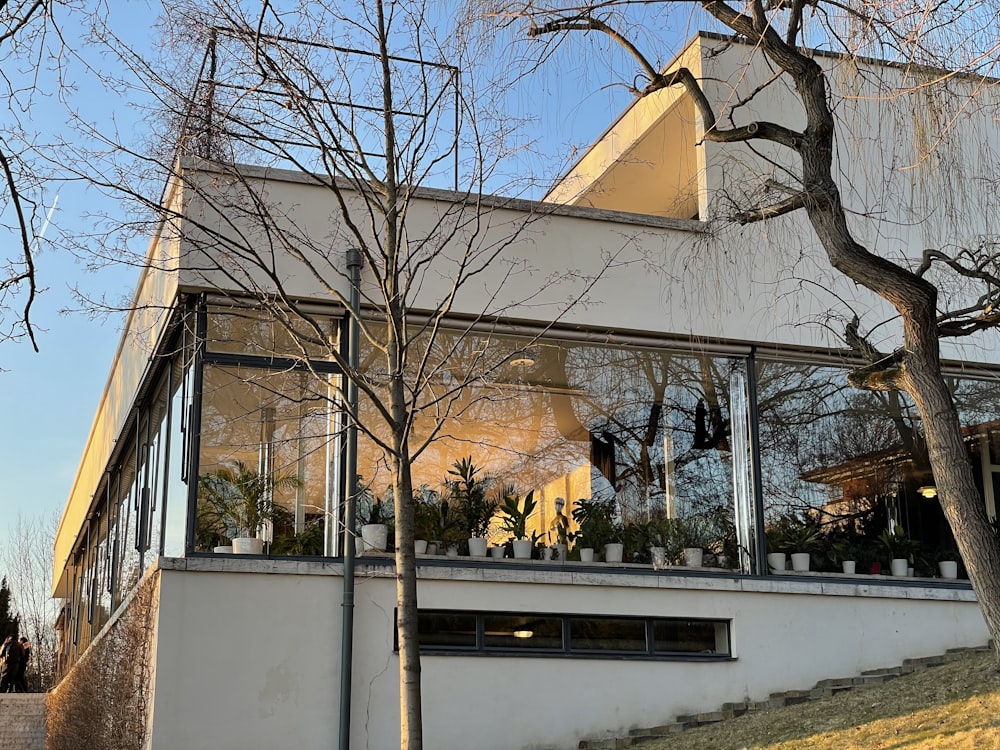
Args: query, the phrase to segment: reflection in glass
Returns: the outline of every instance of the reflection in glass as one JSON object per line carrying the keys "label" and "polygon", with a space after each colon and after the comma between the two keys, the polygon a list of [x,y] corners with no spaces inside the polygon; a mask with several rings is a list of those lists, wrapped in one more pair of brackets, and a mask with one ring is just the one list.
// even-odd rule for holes
{"label": "reflection in glass", "polygon": [[[263,521],[252,531],[267,543],[266,552],[277,554],[322,555],[326,530],[328,495],[332,493],[330,464],[337,459],[332,405],[334,377],[303,371],[279,371],[237,366],[206,365],[204,372],[199,470],[200,479],[241,470],[255,473],[272,491]],[[210,551],[214,546],[228,543],[238,530],[239,522],[231,513],[222,512],[203,493],[199,494],[195,549]]]}
{"label": "reflection in glass", "polygon": [[656,653],[698,653],[705,654],[728,653],[728,630],[724,623],[708,621],[674,620],[655,620],[653,624],[653,648]]}
{"label": "reflection in glass", "polygon": [[418,615],[418,624],[419,642],[422,647],[449,647],[458,648],[465,647],[476,648],[477,617],[473,614],[456,614],[421,611]]}
{"label": "reflection in glass", "polygon": [[570,648],[574,651],[607,651],[646,652],[648,649],[646,637],[646,624],[644,620],[636,619],[607,618],[571,618],[569,623],[570,635]]}
{"label": "reflection in glass", "polygon": [[563,650],[562,619],[540,616],[510,615],[486,615],[484,619],[484,648],[541,649]]}
{"label": "reflection in glass", "polygon": [[[570,519],[577,499],[613,500],[616,524],[627,525],[665,517],[720,514],[732,525],[733,485],[729,380],[738,359],[711,355],[492,334],[443,331],[425,358],[426,369],[408,374],[417,387],[417,415],[411,431],[410,451],[419,455],[413,465],[414,486],[446,495],[445,479],[455,462],[468,456],[497,486],[512,485],[518,497],[533,491],[539,506],[527,529],[544,543],[556,544],[557,498],[566,501],[562,515]],[[359,471],[371,495],[385,498],[390,481],[389,462],[372,439],[361,439]],[[373,385],[386,385],[383,355],[373,349],[362,351],[362,369]],[[388,438],[373,402],[361,398],[361,419],[380,441]],[[506,539],[494,524],[493,542]],[[716,552],[722,554],[722,540],[712,540]]]}

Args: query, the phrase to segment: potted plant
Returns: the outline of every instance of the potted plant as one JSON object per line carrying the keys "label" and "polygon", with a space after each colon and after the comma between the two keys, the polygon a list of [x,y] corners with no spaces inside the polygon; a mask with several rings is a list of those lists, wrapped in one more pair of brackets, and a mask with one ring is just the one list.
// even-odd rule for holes
{"label": "potted plant", "polygon": [[792,570],[796,572],[809,572],[812,553],[818,550],[822,537],[822,532],[817,522],[808,519],[799,519],[788,526],[784,536],[785,545],[791,552]]}
{"label": "potted plant", "polygon": [[428,546],[428,552],[434,544],[436,554],[446,553],[457,548],[459,541],[464,538],[464,532],[461,520],[448,499],[439,499],[433,506],[434,511],[432,515],[432,538]]}
{"label": "potted plant", "polygon": [[592,562],[595,550],[604,550],[607,544],[618,544],[617,540],[621,538],[621,529],[613,522],[614,508],[613,497],[605,500],[593,499],[579,499],[572,512],[573,519],[579,526],[578,530],[571,535],[575,545],[575,550],[582,562]]}
{"label": "potted plant", "polygon": [[492,482],[489,477],[478,477],[480,470],[473,464],[471,456],[455,461],[448,475],[455,478],[445,480],[454,509],[461,518],[467,535],[469,555],[475,557],[484,557],[487,552],[487,536],[490,523],[500,504],[502,498],[489,496],[488,490]]}
{"label": "potted plant", "polygon": [[789,549],[788,539],[793,529],[799,522],[795,515],[785,514],[771,521],[765,528],[765,536],[768,568],[773,572],[784,572],[786,568],[787,553]]}
{"label": "potted plant", "polygon": [[372,495],[367,489],[362,493],[357,506],[357,519],[360,530],[362,542],[362,554],[372,551],[377,552],[384,552],[388,550],[388,538],[389,526],[393,523],[394,512],[391,486],[385,499]]}
{"label": "potted plant", "polygon": [[828,557],[833,564],[841,569],[845,575],[852,575],[856,573],[857,562],[860,556],[859,545],[853,541],[853,539],[847,536],[838,536],[832,539],[828,552]]}
{"label": "potted plant", "polygon": [[957,579],[958,575],[958,564],[959,556],[956,550],[940,550],[936,556],[939,574],[942,579]]}
{"label": "potted plant", "polygon": [[284,555],[319,556],[324,555],[325,530],[322,516],[307,522],[299,533],[290,533],[276,536],[272,549],[273,553]]}
{"label": "potted plant", "polygon": [[692,567],[702,567],[704,560],[704,549],[710,542],[709,526],[703,516],[696,514],[685,517],[672,519],[682,548],[682,553],[685,566]]}
{"label": "potted plant", "polygon": [[527,522],[536,509],[537,503],[534,499],[532,489],[522,501],[517,495],[513,485],[508,485],[501,489],[503,502],[499,509],[504,530],[512,536],[513,555],[515,559],[530,559],[533,543],[527,534]]}
{"label": "potted plant", "polygon": [[907,536],[904,529],[898,524],[891,530],[883,531],[879,538],[879,542],[890,560],[891,575],[902,578],[908,574],[908,568],[913,564],[913,557],[917,550],[918,543]]}
{"label": "potted plant", "polygon": [[236,461],[230,466],[225,466],[199,477],[199,496],[216,515],[232,540],[233,552],[239,554],[262,554],[264,541],[261,535],[265,527],[286,511],[273,503],[274,494],[283,490],[302,487],[301,479],[292,474],[281,474],[259,471],[240,461]]}
{"label": "potted plant", "polygon": [[438,503],[439,499],[438,494],[426,486],[422,486],[419,491],[414,493],[414,548],[415,554],[424,554],[428,552],[428,545],[431,540],[436,540],[436,520],[439,515]]}

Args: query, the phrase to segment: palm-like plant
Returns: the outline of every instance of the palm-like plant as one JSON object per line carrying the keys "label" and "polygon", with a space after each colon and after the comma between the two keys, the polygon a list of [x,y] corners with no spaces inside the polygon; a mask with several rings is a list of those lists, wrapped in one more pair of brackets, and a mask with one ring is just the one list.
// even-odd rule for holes
{"label": "palm-like plant", "polygon": [[533,498],[534,490],[529,492],[522,502],[512,485],[501,489],[501,494],[503,502],[499,510],[502,517],[503,528],[516,540],[527,539],[526,525],[528,520],[533,514],[538,503]]}
{"label": "palm-like plant", "polygon": [[486,538],[490,523],[500,504],[500,499],[488,497],[488,491],[492,481],[489,475],[479,477],[480,469],[473,464],[472,457],[470,456],[455,462],[447,474],[455,479],[446,479],[445,483],[455,508],[461,516],[469,537]]}
{"label": "palm-like plant", "polygon": [[240,461],[236,461],[230,466],[225,466],[199,477],[199,498],[204,501],[225,527],[230,538],[256,536],[260,527],[266,522],[274,520],[284,509],[273,502],[275,492],[302,487],[302,482],[295,474],[281,474],[262,472]]}

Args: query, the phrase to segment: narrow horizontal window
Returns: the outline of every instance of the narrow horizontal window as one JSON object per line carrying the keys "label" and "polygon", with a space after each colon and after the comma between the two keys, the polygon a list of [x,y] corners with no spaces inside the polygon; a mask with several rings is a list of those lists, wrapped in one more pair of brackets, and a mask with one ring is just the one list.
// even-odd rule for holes
{"label": "narrow horizontal window", "polygon": [[418,629],[421,652],[428,654],[513,654],[543,657],[669,659],[695,659],[714,660],[731,658],[730,622],[726,620],[546,613],[421,610],[418,615]]}

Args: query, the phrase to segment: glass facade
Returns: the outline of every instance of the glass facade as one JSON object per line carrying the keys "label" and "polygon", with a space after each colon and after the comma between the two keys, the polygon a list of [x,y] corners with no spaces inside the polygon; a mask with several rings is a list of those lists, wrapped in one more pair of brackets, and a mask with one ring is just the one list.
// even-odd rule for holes
{"label": "glass facade", "polygon": [[[433,339],[418,332],[412,339],[406,385],[414,406],[410,443],[419,537],[460,544],[470,533],[454,515],[459,500],[456,469],[466,460],[476,468],[485,496],[536,501],[523,529],[541,555],[544,546],[565,543],[572,560],[591,539],[586,510],[606,513],[604,535],[626,544],[624,563],[650,563],[650,546],[666,547],[664,565],[680,565],[682,545],[702,547],[705,567],[759,574],[758,553],[806,551],[813,571],[839,571],[842,560],[856,559],[859,572],[876,572],[900,546],[918,575],[936,575],[936,561],[955,558],[955,544],[937,499],[918,414],[905,394],[861,392],[847,385],[848,366],[713,352],[495,333],[443,330]],[[343,378],[335,361],[343,320],[336,312],[284,321],[247,309],[204,306],[184,314],[168,353],[159,355],[113,452],[71,561],[69,599],[64,612],[64,654],[71,663],[112,615],[156,557],[223,552],[239,536],[262,539],[264,555],[339,556],[343,544],[342,500],[345,484]],[[719,632],[713,623],[564,620],[533,616],[531,644],[517,642],[518,615],[497,614],[469,621],[449,612],[431,630],[449,634],[439,647],[560,649],[708,653]],[[372,341],[362,342],[359,459],[363,517],[370,516],[376,498],[391,521],[392,498],[384,416],[388,395],[384,352]],[[951,377],[971,463],[992,516],[1000,496],[1000,390],[996,377]],[[513,535],[501,512],[489,505],[484,522],[490,542],[503,546]],[[758,534],[766,538],[766,550],[756,550]],[[443,517],[450,501],[453,519]]]}

